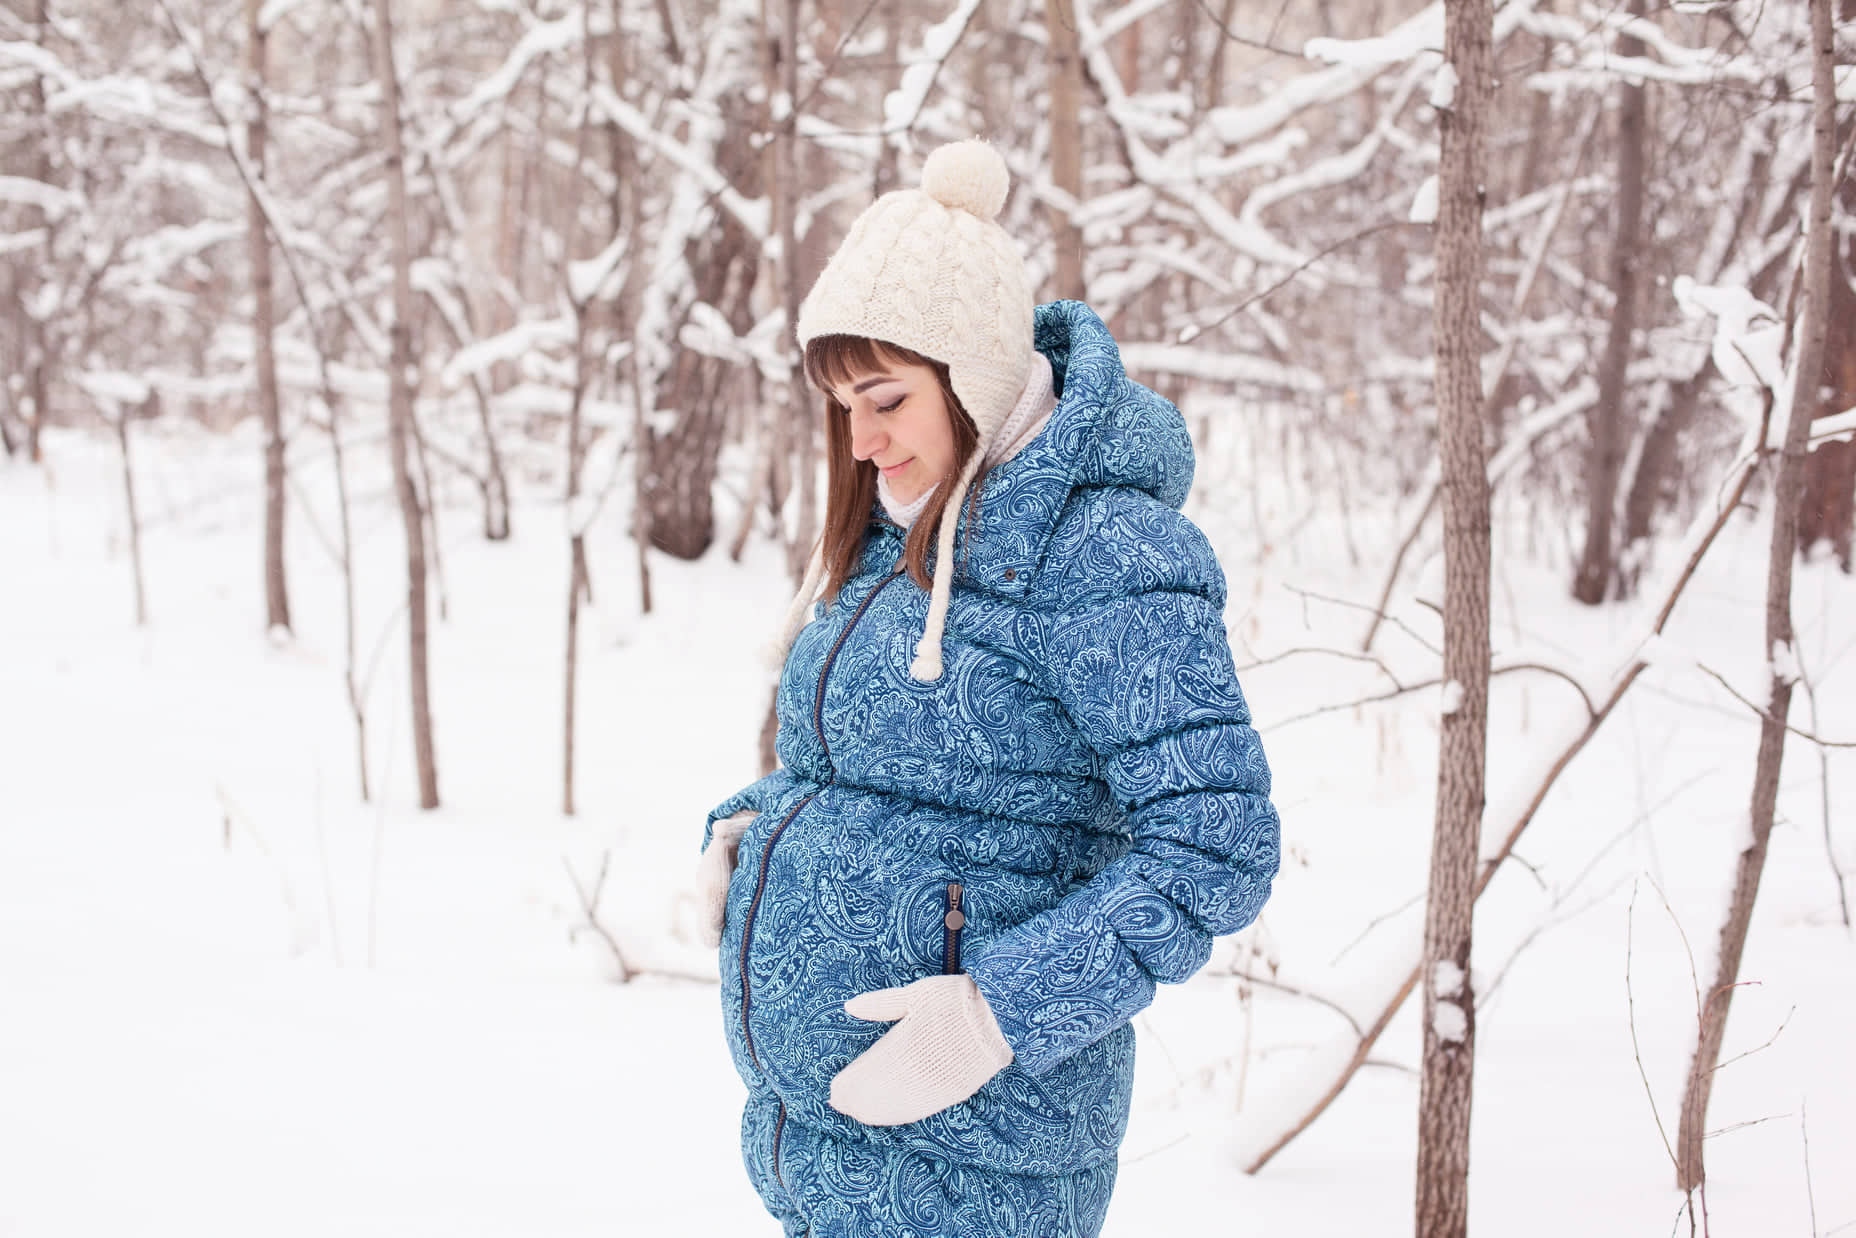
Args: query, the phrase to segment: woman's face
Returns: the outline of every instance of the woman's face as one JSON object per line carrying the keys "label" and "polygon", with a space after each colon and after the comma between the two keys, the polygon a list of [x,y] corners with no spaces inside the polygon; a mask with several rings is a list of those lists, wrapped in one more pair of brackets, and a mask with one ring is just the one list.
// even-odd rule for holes
{"label": "woman's face", "polygon": [[889,359],[878,369],[854,374],[829,393],[847,411],[852,453],[857,460],[871,460],[886,480],[891,494],[899,503],[912,503],[954,470],[957,448],[949,410],[934,368]]}

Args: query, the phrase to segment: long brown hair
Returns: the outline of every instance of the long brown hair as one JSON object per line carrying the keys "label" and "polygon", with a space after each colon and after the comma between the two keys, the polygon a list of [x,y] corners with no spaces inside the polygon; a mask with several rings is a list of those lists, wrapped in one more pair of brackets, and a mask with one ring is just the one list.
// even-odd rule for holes
{"label": "long brown hair", "polygon": [[[978,446],[978,429],[953,390],[947,365],[898,346],[860,336],[826,335],[809,341],[803,362],[808,380],[825,395],[825,434],[828,477],[825,523],[822,539],[828,596],[835,595],[855,572],[861,556],[877,491],[877,471],[873,461],[858,461],[852,453],[848,410],[829,394],[833,388],[890,365],[926,365],[933,370],[951,418],[955,451],[954,468],[938,485],[910,529],[905,542],[904,560],[912,580],[925,591],[933,586],[926,566],[952,486]],[[978,496],[977,478],[969,497]]]}

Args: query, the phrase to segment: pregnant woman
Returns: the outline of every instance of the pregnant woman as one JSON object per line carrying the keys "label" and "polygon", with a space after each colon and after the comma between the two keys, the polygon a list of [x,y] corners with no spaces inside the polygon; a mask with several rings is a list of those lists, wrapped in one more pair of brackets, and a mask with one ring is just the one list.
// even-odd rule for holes
{"label": "pregnant woman", "polygon": [[1235,673],[1222,619],[1225,578],[1203,534],[1178,511],[1193,478],[1192,446],[1179,411],[1127,377],[1105,325],[1081,302],[1034,305],[1019,251],[995,220],[1010,188],[1004,161],[985,143],[961,142],[933,153],[918,188],[888,193],[864,211],[804,302],[796,327],[810,381],[823,393],[829,481],[825,531],[782,634],[777,768],[711,813],[701,868],[720,951],[725,1033],[749,1095],[741,1132],[752,1183],[788,1235],[827,1238],[1090,1238],[1103,1226],[1128,1115],[1134,1060],[1132,1017],[1150,1002],[1157,982],[1183,982],[1207,960],[1214,937],[1249,925],[1267,899],[1280,854],[1268,769]]}

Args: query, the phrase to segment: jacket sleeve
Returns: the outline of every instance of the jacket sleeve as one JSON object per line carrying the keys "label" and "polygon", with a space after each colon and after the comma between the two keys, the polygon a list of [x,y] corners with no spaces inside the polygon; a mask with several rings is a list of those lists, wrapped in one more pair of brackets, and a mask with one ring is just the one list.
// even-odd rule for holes
{"label": "jacket sleeve", "polygon": [[791,775],[783,766],[753,782],[711,810],[708,815],[700,848],[706,851],[713,836],[715,823],[743,812],[759,812],[791,784]]}
{"label": "jacket sleeve", "polygon": [[1222,578],[1199,532],[1176,515],[1193,540],[1188,558],[1210,568],[1180,576],[1152,566],[1171,557],[1143,539],[1148,566],[1133,573],[1142,587],[1103,595],[1042,616],[1043,661],[1051,689],[1102,761],[1103,775],[1132,840],[1127,852],[1052,908],[995,938],[968,966],[1023,1070],[1037,1076],[1133,1017],[1151,1002],[1157,982],[1182,983],[1206,962],[1214,937],[1244,928],[1258,916],[1279,866],[1279,820],[1269,798],[1270,774],[1235,672],[1221,616]]}

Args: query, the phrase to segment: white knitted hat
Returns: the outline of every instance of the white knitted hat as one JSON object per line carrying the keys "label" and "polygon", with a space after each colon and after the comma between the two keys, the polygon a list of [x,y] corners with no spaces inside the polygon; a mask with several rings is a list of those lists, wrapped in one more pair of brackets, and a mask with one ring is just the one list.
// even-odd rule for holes
{"label": "white knitted hat", "polygon": [[[978,430],[978,444],[956,482],[940,519],[929,616],[909,672],[917,681],[935,681],[942,673],[941,645],[952,582],[954,537],[969,487],[1031,374],[1034,302],[1023,262],[1014,242],[995,221],[1009,193],[1009,172],[1002,157],[984,141],[964,141],[938,148],[924,163],[921,189],[886,193],[860,215],[801,306],[795,331],[801,348],[825,335],[860,336],[896,345],[947,365],[952,388]],[[815,557],[782,632],[781,657],[804,622],[823,574],[822,557]]]}

